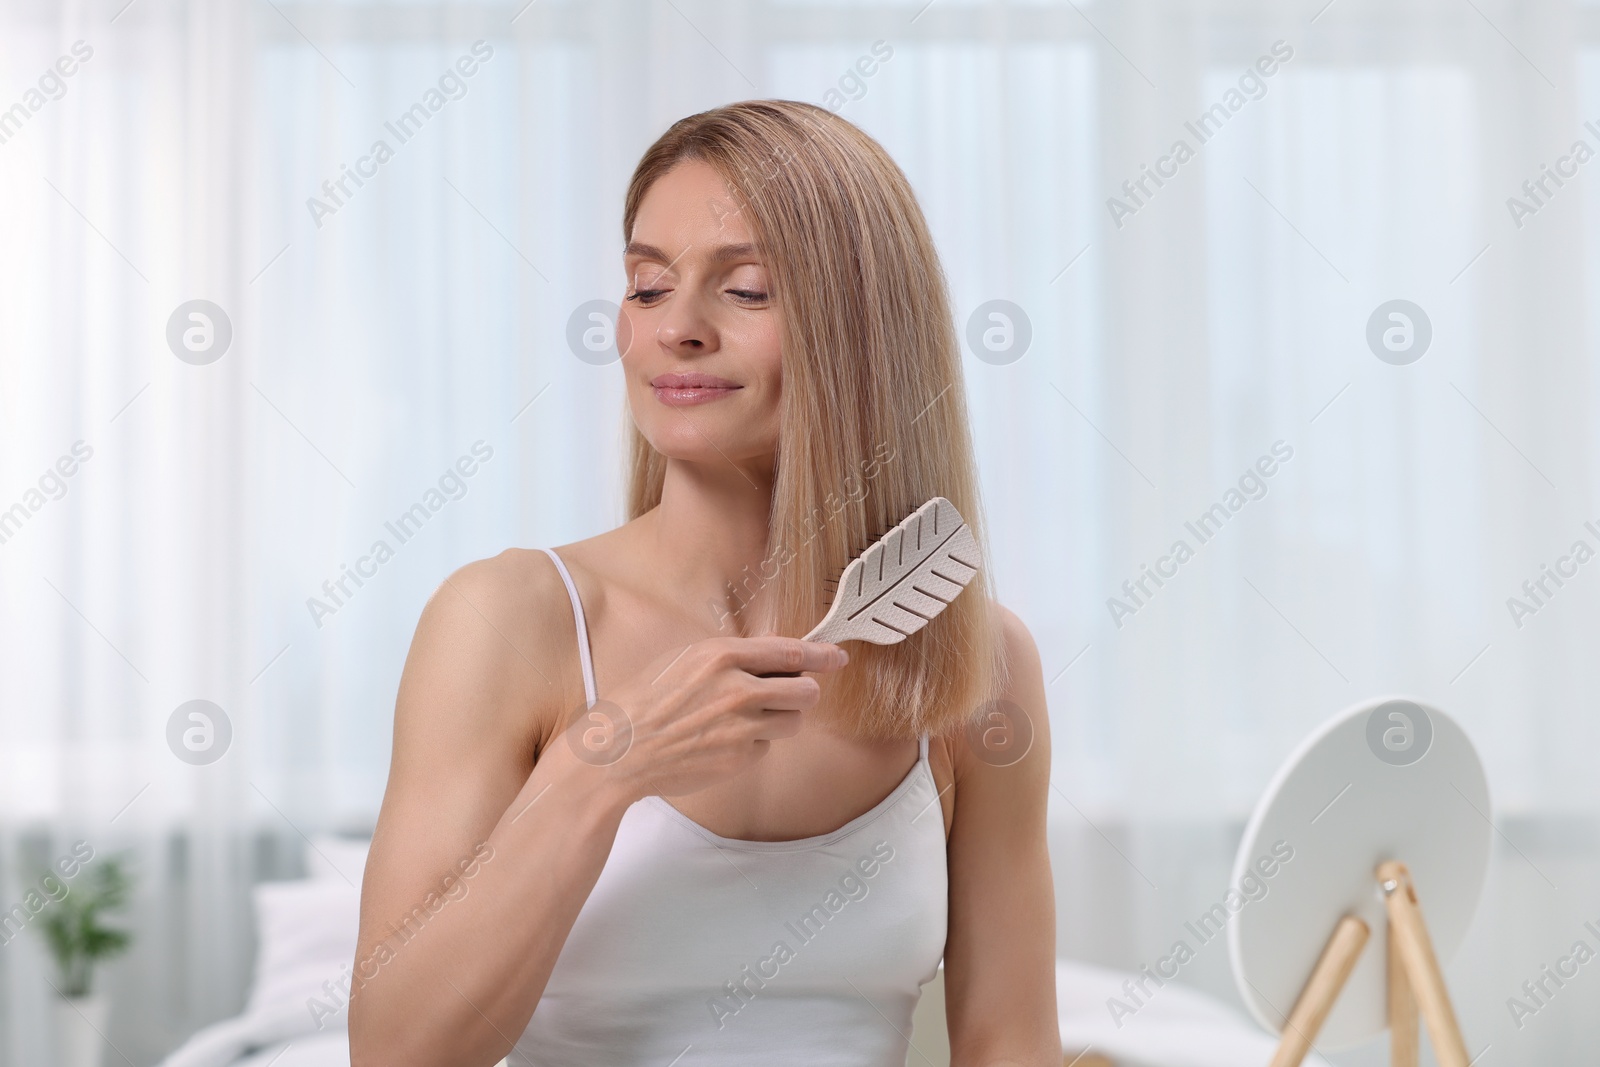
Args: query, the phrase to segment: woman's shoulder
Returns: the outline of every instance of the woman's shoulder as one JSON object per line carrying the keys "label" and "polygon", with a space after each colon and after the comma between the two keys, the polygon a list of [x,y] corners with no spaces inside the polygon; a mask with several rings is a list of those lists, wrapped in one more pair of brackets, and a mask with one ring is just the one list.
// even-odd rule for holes
{"label": "woman's shoulder", "polygon": [[[452,675],[476,695],[482,714],[512,719],[505,725],[525,729],[531,712],[533,728],[541,738],[549,735],[561,716],[584,697],[577,647],[576,623],[566,586],[552,558],[539,548],[509,547],[494,555],[463,564],[442,579],[421,611],[406,669],[422,678]],[[565,545],[556,549],[567,562]]]}
{"label": "woman's shoulder", "polygon": [[569,595],[560,570],[549,553],[554,552],[578,587],[586,609],[591,585],[599,596],[607,560],[614,557],[628,528],[624,526],[595,536],[546,548],[512,546],[495,555],[464,564],[446,578],[434,595],[448,589],[475,601],[484,601],[509,611],[513,619],[536,624],[571,614]]}
{"label": "woman's shoulder", "polygon": [[1021,617],[1005,605],[995,602],[995,616],[1005,657],[1009,666],[1014,669],[1038,662],[1039,653],[1031,631]]}
{"label": "woman's shoulder", "polygon": [[[1040,653],[1030,629],[1016,612],[996,601],[993,616],[1005,671],[992,703],[995,713],[1024,720],[1007,724],[1008,729],[1027,734],[1033,743],[1042,740],[1048,745],[1049,730]],[[982,731],[956,730],[934,739],[944,747],[945,765],[951,774],[958,778],[975,764],[992,764],[993,760],[972,751],[971,736]]]}
{"label": "woman's shoulder", "polygon": [[566,605],[568,599],[564,583],[554,563],[544,551],[536,548],[508,547],[495,555],[466,563],[445,577],[430,598],[427,610],[442,609],[456,615],[478,615],[495,630],[523,632],[533,636],[561,636],[548,632],[561,616],[554,608]]}
{"label": "woman's shoulder", "polygon": [[[444,578],[431,597],[423,618],[431,613],[450,617],[461,632],[476,632],[478,641],[499,645],[504,656],[534,649],[576,662],[574,643],[576,636],[575,616],[562,567],[574,585],[587,620],[603,612],[607,587],[615,576],[616,564],[636,549],[637,520],[594,536],[546,548],[510,546],[495,555],[466,563]],[[475,616],[479,621],[478,627],[467,626]]]}

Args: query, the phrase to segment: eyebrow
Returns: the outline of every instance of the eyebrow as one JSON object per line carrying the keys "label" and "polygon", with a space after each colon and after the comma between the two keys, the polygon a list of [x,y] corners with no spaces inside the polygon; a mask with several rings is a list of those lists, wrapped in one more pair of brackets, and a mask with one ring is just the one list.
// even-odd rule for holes
{"label": "eyebrow", "polygon": [[[760,256],[763,252],[759,245],[746,242],[721,245],[712,250],[708,257],[709,261],[714,264],[743,258]],[[624,256],[636,256],[665,263],[675,262],[674,258],[655,246],[643,242],[631,241],[625,246]]]}

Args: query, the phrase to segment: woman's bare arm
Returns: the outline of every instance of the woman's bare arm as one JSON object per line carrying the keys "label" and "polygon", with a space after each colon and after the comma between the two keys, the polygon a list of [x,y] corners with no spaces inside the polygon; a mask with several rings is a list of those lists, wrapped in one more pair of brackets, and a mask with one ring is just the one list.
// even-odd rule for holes
{"label": "woman's bare arm", "polygon": [[[653,792],[687,793],[740,773],[763,754],[772,739],[792,736],[821,693],[814,677],[759,677],[760,674],[836,670],[845,658],[833,645],[776,637],[707,639],[667,653],[609,696],[632,721],[632,743],[622,758],[603,767],[578,759],[558,729],[583,698],[560,684],[578,655],[565,589],[548,560],[535,570],[504,555],[464,567],[443,584],[424,609],[400,683],[390,777],[366,868],[349,1024],[353,1067],[488,1067],[507,1052],[531,1019],[572,925],[603,869],[623,814],[632,802]],[[552,736],[528,774],[534,737]]]}
{"label": "woman's bare arm", "polygon": [[551,744],[528,775],[536,733],[553,730],[567,696],[559,654],[576,657],[575,634],[563,586],[552,568],[520,568],[505,556],[468,565],[442,583],[422,613],[399,687],[391,772],[365,872],[350,1021],[352,1065],[491,1064],[506,1052],[528,1020],[579,909],[599,875],[628,799],[610,779]]}
{"label": "woman's bare arm", "polygon": [[1059,1067],[1063,1061],[1055,995],[1055,901],[1045,830],[1050,768],[1050,734],[1040,660],[1030,633],[1015,614],[1001,607],[1002,629],[1010,670],[1009,688],[1000,697],[1016,705],[1032,724],[1033,742],[1025,757],[1011,766],[994,766],[977,758],[960,737],[954,742],[955,810],[948,848],[950,908],[945,958],[945,996],[953,1067]]}

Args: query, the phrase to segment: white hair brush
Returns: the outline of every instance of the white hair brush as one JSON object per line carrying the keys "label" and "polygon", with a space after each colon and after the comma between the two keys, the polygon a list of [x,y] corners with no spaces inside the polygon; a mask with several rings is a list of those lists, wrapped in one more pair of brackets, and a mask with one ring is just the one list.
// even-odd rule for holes
{"label": "white hair brush", "polygon": [[972,530],[949,499],[935,496],[851,561],[840,578],[831,607],[820,623],[805,636],[805,640],[832,642],[859,640],[882,645],[896,644],[921,629],[956,598],[978,572],[982,559]]}

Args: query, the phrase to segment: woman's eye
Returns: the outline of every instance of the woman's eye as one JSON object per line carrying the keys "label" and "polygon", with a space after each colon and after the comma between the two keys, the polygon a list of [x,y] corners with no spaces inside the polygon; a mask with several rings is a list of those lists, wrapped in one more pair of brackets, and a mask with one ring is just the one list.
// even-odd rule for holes
{"label": "woman's eye", "polygon": [[640,289],[630,294],[625,298],[637,302],[646,307],[652,304],[667,290],[661,289]]}
{"label": "woman's eye", "polygon": [[729,292],[741,299],[753,302],[765,302],[768,298],[768,294],[764,292],[748,290],[734,290],[730,289]]}

